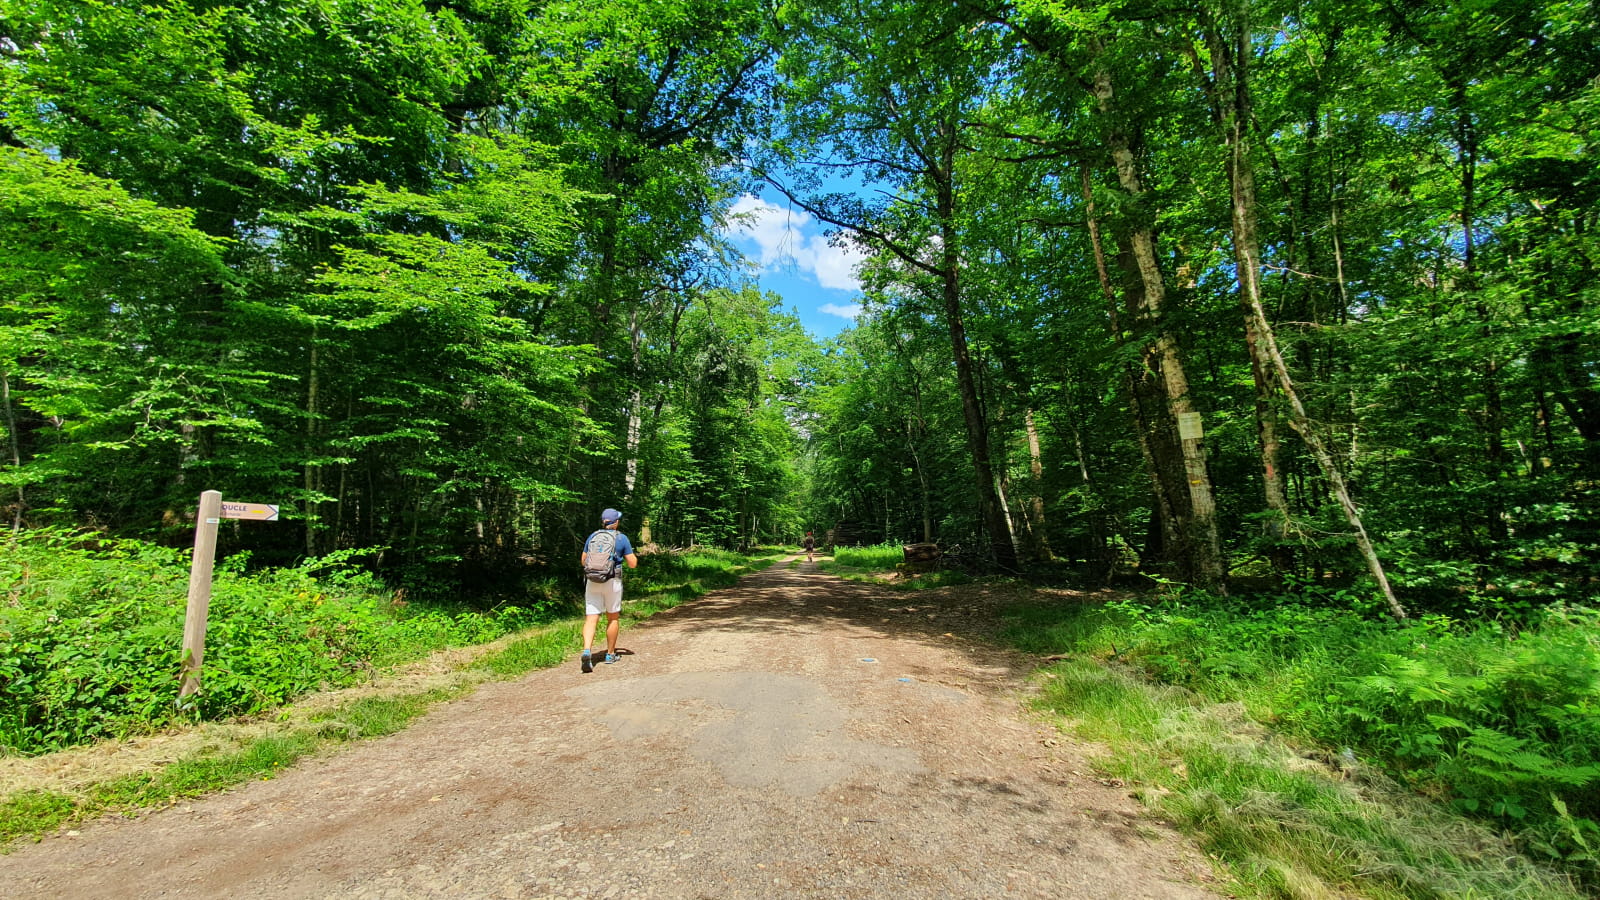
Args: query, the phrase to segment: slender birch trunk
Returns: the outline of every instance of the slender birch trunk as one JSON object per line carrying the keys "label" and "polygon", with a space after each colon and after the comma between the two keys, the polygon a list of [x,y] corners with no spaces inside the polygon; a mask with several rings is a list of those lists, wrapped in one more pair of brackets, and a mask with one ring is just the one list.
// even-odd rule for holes
{"label": "slender birch trunk", "polygon": [[1031,407],[1025,410],[1025,425],[1028,441],[1032,495],[1027,510],[1029,529],[1035,554],[1041,560],[1048,561],[1054,558],[1045,529],[1046,525],[1043,493],[1044,489],[1041,444],[1035,420],[1035,411]]}
{"label": "slender birch trunk", "polygon": [[634,376],[629,396],[628,418],[626,427],[625,444],[626,467],[624,478],[624,498],[631,502],[638,476],[641,435],[642,401],[642,391],[638,383],[642,360],[642,330],[639,323],[639,312],[637,304],[630,311],[629,327],[632,363]]}
{"label": "slender birch trunk", "polygon": [[[1174,516],[1160,477],[1150,437],[1151,433],[1139,397],[1139,378],[1134,365],[1124,366],[1124,390],[1136,439],[1151,487],[1152,517],[1164,530],[1169,528]],[[1110,277],[1089,173],[1087,167],[1080,169],[1082,189],[1086,207],[1086,221],[1102,296],[1107,308],[1107,325],[1114,342],[1120,344],[1126,337],[1122,329],[1115,293]],[[1086,462],[1083,471],[1086,485],[1089,481]],[[1109,571],[1108,580],[1115,572]],[[1078,446],[1082,453],[1081,439]]]}
{"label": "slender birch trunk", "polygon": [[955,225],[955,192],[949,176],[954,171],[954,144],[947,144],[942,171],[947,176],[938,180],[936,192],[937,208],[943,241],[941,270],[942,296],[957,378],[958,389],[966,427],[968,448],[973,460],[980,512],[997,564],[1004,569],[1017,569],[1017,557],[1010,523],[998,490],[988,437],[988,428],[978,395],[975,374],[965,330],[961,296],[959,243]]}
{"label": "slender birch trunk", "polygon": [[303,468],[303,484],[306,495],[305,549],[307,556],[315,556],[315,524],[317,517],[318,506],[313,499],[316,491],[316,468],[313,462],[316,421],[318,410],[319,379],[320,375],[319,366],[318,327],[314,323],[311,334],[309,354],[307,408],[304,451],[306,458]]}
{"label": "slender birch trunk", "polygon": [[[14,473],[21,476],[20,441],[11,395],[10,372],[0,371],[0,405],[3,409],[8,440],[8,449]],[[20,533],[26,501],[24,486],[20,478],[16,484],[16,504],[13,517],[13,534]]]}
{"label": "slender birch trunk", "polygon": [[1225,121],[1228,146],[1233,230],[1241,293],[1253,322],[1258,349],[1271,366],[1290,411],[1290,424],[1310,449],[1354,533],[1357,546],[1386,601],[1393,618],[1406,619],[1406,612],[1396,597],[1335,458],[1311,424],[1276,341],[1275,334],[1261,302],[1259,245],[1257,235],[1257,206],[1254,176],[1247,137],[1251,110],[1246,67],[1249,56],[1249,30],[1242,21],[1236,29],[1231,48],[1217,35],[1216,46],[1226,52],[1213,54],[1218,76],[1218,83],[1226,103]]}
{"label": "slender birch trunk", "polygon": [[[1182,471],[1158,465],[1158,478],[1175,488],[1179,477],[1187,482],[1184,508],[1172,508],[1178,515],[1172,531],[1182,538],[1181,559],[1187,579],[1206,588],[1226,590],[1226,571],[1216,519],[1216,505],[1203,440],[1198,430],[1180,429],[1178,424],[1196,415],[1177,342],[1164,324],[1165,284],[1159,265],[1153,229],[1140,223],[1129,228],[1126,236],[1137,283],[1131,310],[1139,320],[1154,327],[1155,334],[1143,350],[1144,365],[1159,387],[1164,408],[1144,410],[1160,419],[1157,435],[1176,444]],[[1132,144],[1122,127],[1109,71],[1101,68],[1095,75],[1092,88],[1099,112],[1109,123],[1106,140],[1122,191],[1137,200],[1146,194]]]}

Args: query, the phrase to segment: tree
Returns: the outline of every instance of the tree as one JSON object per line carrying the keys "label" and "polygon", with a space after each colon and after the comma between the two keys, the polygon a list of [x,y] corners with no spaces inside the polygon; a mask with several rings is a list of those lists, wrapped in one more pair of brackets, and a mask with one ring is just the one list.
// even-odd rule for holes
{"label": "tree", "polygon": [[996,76],[996,36],[953,9],[937,14],[899,2],[857,3],[845,10],[806,3],[784,7],[780,72],[784,74],[786,130],[778,145],[791,161],[798,154],[830,158],[829,166],[861,166],[869,183],[885,188],[885,200],[869,203],[854,195],[816,193],[819,182],[813,169],[810,199],[789,195],[815,215],[896,258],[931,297],[937,297],[951,348],[981,520],[996,562],[1004,569],[1017,568],[1016,549],[999,490],[988,422],[979,395],[978,375],[966,332],[963,278],[968,259],[961,223],[965,198],[959,164],[966,151],[963,134],[970,112],[983,102],[984,88]]}

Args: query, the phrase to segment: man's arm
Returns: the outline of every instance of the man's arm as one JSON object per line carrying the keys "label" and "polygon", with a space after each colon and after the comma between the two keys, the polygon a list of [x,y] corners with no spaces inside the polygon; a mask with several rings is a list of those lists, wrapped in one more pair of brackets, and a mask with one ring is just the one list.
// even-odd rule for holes
{"label": "man's arm", "polygon": [[625,557],[626,563],[630,569],[637,568],[638,564],[638,559],[636,554],[632,553],[628,553]]}

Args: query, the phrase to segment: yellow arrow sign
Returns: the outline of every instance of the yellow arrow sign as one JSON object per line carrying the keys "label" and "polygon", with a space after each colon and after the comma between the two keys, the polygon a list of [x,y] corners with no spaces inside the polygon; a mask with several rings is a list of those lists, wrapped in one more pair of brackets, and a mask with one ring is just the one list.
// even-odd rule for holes
{"label": "yellow arrow sign", "polygon": [[279,507],[275,505],[222,501],[221,506],[221,517],[231,519],[277,521],[279,514]]}

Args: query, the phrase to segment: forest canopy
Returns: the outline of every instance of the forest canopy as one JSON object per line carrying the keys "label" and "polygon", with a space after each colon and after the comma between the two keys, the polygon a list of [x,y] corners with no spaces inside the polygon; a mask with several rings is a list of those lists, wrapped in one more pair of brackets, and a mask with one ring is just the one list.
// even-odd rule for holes
{"label": "forest canopy", "polygon": [[[853,540],[957,543],[1004,569],[1070,564],[1092,573],[1143,571],[1221,591],[1251,578],[1362,581],[1395,617],[1425,610],[1501,613],[1592,594],[1600,475],[1600,392],[1594,307],[1600,282],[1600,15],[1589,0],[1281,3],[860,2],[276,0],[250,4],[2,0],[0,21],[0,386],[5,518],[13,529],[64,524],[182,544],[200,490],[285,506],[281,527],[224,530],[224,546],[270,562],[363,548],[398,578],[494,577],[566,558],[604,506],[619,506],[645,543],[741,546],[795,539],[808,528]],[[785,196],[864,251],[865,314],[838,339],[814,340],[728,244],[725,225],[739,195]]]}

